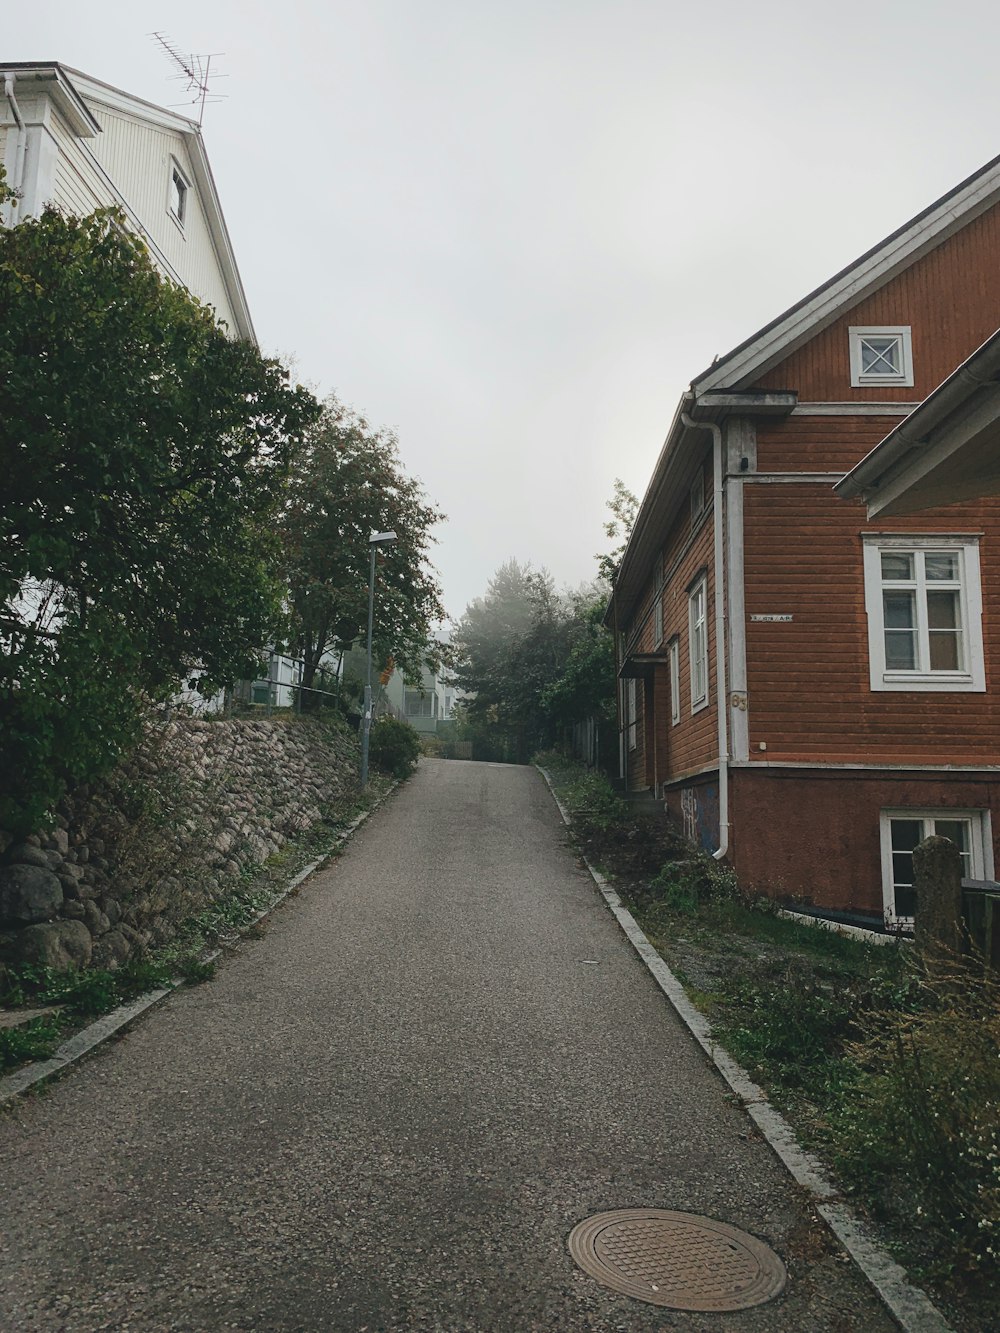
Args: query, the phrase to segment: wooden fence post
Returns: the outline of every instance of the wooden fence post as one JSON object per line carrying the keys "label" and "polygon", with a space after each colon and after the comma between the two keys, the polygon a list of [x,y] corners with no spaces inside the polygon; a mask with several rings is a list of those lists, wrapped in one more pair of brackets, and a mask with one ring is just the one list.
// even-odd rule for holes
{"label": "wooden fence post", "polygon": [[914,885],[917,899],[914,929],[915,941],[919,946],[938,945],[956,953],[960,952],[962,937],[962,860],[958,847],[949,839],[935,835],[925,839],[913,851]]}

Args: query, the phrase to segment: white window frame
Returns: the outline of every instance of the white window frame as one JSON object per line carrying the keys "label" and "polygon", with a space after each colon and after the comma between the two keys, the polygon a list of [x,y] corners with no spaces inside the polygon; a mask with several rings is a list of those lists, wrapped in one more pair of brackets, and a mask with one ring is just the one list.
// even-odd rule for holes
{"label": "white window frame", "polygon": [[[709,691],[709,659],[707,605],[707,575],[702,572],[689,588],[689,654],[691,701],[691,713],[696,713],[707,706]],[[703,685],[702,691],[696,694],[696,688]]]}
{"label": "white window frame", "polygon": [[[863,534],[865,597],[868,621],[870,684],[872,691],[962,692],[984,693],[986,688],[982,625],[982,596],[978,537],[950,534],[919,535]],[[921,664],[914,670],[886,669],[881,556],[882,551],[899,551],[916,555],[930,551],[956,551],[959,555],[960,580],[959,601],[963,633],[964,665],[961,671],[931,671],[928,663],[926,588],[921,577],[916,592],[918,648]]]}
{"label": "white window frame", "polygon": [[680,678],[679,657],[679,637],[675,636],[671,640],[668,646],[668,652],[671,726],[679,725],[681,718]]}
{"label": "white window frame", "polygon": [[631,677],[626,680],[626,719],[627,747],[630,752],[637,748],[637,683],[635,677]]}
{"label": "white window frame", "polygon": [[904,929],[913,927],[914,917],[898,915],[895,904],[895,878],[892,857],[891,825],[893,820],[923,820],[925,838],[934,832],[934,824],[936,820],[967,821],[970,826],[969,844],[971,879],[994,879],[994,861],[991,812],[987,809],[948,808],[891,808],[880,811],[880,835],[884,918],[887,926]]}
{"label": "white window frame", "polygon": [[657,558],[654,579],[653,634],[653,646],[655,650],[663,643],[664,633],[663,600],[664,584],[664,564],[662,551]]}
{"label": "white window frame", "polygon": [[[184,230],[187,218],[191,187],[189,179],[183,169],[175,158],[171,157],[169,161],[169,168],[167,202],[167,211],[180,229]],[[176,182],[177,208],[174,204],[175,184]]]}
{"label": "white window frame", "polygon": [[431,718],[436,716],[436,695],[427,691],[416,689],[405,689],[404,694],[404,715],[408,718]]}
{"label": "white window frame", "polygon": [[[851,387],[868,387],[889,386],[910,387],[914,385],[911,326],[855,326],[849,328]],[[862,351],[862,342],[871,337],[898,339],[900,351],[899,359],[900,369],[891,373],[874,373],[863,370]]]}

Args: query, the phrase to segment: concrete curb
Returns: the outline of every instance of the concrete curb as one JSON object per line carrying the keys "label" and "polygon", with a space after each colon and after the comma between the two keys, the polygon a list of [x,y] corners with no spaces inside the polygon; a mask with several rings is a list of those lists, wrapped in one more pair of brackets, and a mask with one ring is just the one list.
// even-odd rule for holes
{"label": "concrete curb", "polygon": [[[601,894],[640,957],[679,1016],[758,1127],[764,1138],[798,1184],[816,1199],[816,1208],[905,1333],[954,1333],[949,1324],[922,1291],[910,1283],[904,1271],[873,1238],[846,1203],[818,1160],[800,1146],[790,1125],[740,1065],[713,1040],[710,1022],[691,1002],[683,988],[621,900],[607,879],[585,859],[581,858]],[[537,764],[566,826],[572,826],[571,816],[559,798],[549,773]]]}
{"label": "concrete curb", "polygon": [[[38,1062],[0,1078],[0,1106],[57,1076],[150,1009],[164,1001],[184,980],[178,976],[165,986],[152,991],[96,1020],[64,1042],[48,1060]],[[295,875],[275,899],[248,922],[238,938],[280,906],[297,887],[324,865],[375,811],[399,784],[394,781],[385,794],[348,824],[331,845],[327,852]],[[225,950],[226,945],[204,954],[200,961],[207,963],[215,961]]]}

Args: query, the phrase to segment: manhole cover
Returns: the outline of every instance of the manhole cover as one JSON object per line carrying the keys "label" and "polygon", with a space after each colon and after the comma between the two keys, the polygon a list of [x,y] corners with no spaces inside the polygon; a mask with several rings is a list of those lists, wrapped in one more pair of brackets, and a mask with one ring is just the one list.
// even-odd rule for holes
{"label": "manhole cover", "polygon": [[784,1289],[787,1274],[781,1260],[766,1244],[732,1226],[693,1214],[656,1209],[625,1209],[598,1214],[579,1223],[569,1235],[569,1253],[583,1270],[615,1291],[667,1308],[692,1311],[731,1311],[750,1307],[772,1299]]}

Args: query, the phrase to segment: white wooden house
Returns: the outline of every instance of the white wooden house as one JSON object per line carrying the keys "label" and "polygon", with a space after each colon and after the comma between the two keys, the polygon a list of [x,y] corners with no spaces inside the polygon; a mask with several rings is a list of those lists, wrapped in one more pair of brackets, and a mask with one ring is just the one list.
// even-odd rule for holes
{"label": "white wooden house", "polygon": [[132,229],[141,236],[160,271],[214,309],[235,337],[257,341],[199,126],[195,122],[58,63],[34,64],[0,64],[0,156],[10,185],[20,193],[18,202],[4,207],[4,224],[40,214],[49,203],[78,216],[115,204],[123,210]]}

